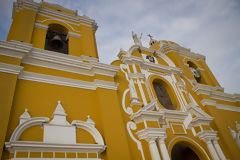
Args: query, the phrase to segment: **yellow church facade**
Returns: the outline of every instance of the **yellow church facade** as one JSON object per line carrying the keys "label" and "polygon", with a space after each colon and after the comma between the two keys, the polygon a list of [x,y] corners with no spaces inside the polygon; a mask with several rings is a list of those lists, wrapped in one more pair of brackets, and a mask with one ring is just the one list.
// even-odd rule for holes
{"label": "yellow church facade", "polygon": [[11,159],[16,160],[31,159],[35,160],[46,159],[116,160],[239,160],[240,154],[240,94],[226,94],[206,64],[205,56],[193,52],[171,41],[157,41],[150,36],[149,47],[143,46],[137,34],[132,33],[133,45],[127,50],[120,49],[117,60],[109,64],[99,63],[95,34],[97,25],[95,21],[86,16],[79,16],[77,12],[58,5],[45,2],[38,3],[31,0],[17,0],[13,5],[12,24],[6,41],[0,41],[0,159]]}

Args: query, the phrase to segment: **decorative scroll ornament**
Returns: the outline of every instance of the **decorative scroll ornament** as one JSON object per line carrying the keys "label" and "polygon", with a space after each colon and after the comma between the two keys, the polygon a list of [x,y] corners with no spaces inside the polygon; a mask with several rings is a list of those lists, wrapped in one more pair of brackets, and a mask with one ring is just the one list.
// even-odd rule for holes
{"label": "decorative scroll ornament", "polygon": [[141,153],[142,157],[143,160],[145,160],[145,158],[142,146],[140,141],[136,139],[133,135],[131,130],[136,130],[137,128],[135,123],[131,121],[130,120],[127,124],[127,129],[129,134],[132,139],[137,145],[138,149]]}

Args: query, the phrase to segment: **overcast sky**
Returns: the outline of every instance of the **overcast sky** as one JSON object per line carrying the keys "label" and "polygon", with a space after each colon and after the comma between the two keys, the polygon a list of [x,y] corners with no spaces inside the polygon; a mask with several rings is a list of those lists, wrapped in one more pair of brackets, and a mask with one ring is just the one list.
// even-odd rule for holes
{"label": "overcast sky", "polygon": [[[225,92],[234,93],[240,93],[240,0],[46,0],[47,2],[56,3],[73,10],[78,10],[79,15],[85,14],[96,21],[99,27],[96,33],[97,44],[100,61],[104,63],[110,63],[117,58],[117,54],[120,48],[127,50],[133,43],[131,35],[131,31],[135,32],[139,35],[143,32],[143,45],[148,47],[149,38],[145,35],[150,34],[157,40],[168,40],[173,41],[186,48],[191,48],[192,51],[205,55],[207,63],[221,85],[225,88]],[[13,0],[0,0],[0,40],[5,40],[11,23],[12,5]],[[34,0],[38,2],[39,0]]]}

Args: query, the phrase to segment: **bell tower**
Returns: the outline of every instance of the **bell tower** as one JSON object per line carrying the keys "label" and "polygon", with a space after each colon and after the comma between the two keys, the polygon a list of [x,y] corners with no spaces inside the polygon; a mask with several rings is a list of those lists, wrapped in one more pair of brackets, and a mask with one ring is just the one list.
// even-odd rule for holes
{"label": "bell tower", "polygon": [[98,27],[95,21],[86,16],[79,16],[77,12],[63,7],[59,5],[46,2],[42,1],[39,3],[37,3],[32,0],[18,0],[13,4],[12,24],[7,38],[7,42],[13,40],[32,44],[33,47],[52,51],[79,57],[84,55],[89,57],[98,58],[97,48],[96,43],[95,37],[95,33]]}

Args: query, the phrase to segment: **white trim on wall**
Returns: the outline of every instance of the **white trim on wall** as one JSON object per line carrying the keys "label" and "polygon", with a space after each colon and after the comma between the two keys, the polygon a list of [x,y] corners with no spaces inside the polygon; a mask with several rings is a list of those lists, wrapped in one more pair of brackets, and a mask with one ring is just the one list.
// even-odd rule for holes
{"label": "white trim on wall", "polygon": [[218,109],[225,110],[229,111],[240,112],[240,107],[233,106],[229,105],[225,105],[216,103],[216,101],[214,100],[207,99],[203,99],[200,103],[204,106],[214,106]]}
{"label": "white trim on wall", "polygon": [[17,75],[22,71],[23,67],[21,66],[14,65],[5,63],[1,63],[0,61],[0,72],[8,73],[13,74],[17,74]]}
{"label": "white trim on wall", "polygon": [[79,80],[67,78],[54,76],[43,74],[36,73],[24,71],[19,75],[18,79],[21,79],[26,80],[39,82],[52,84],[64,86],[79,88],[85,89],[96,90],[96,88],[102,88],[106,89],[117,90],[118,85],[117,83],[100,80],[95,79],[95,81],[93,82],[91,82]]}

